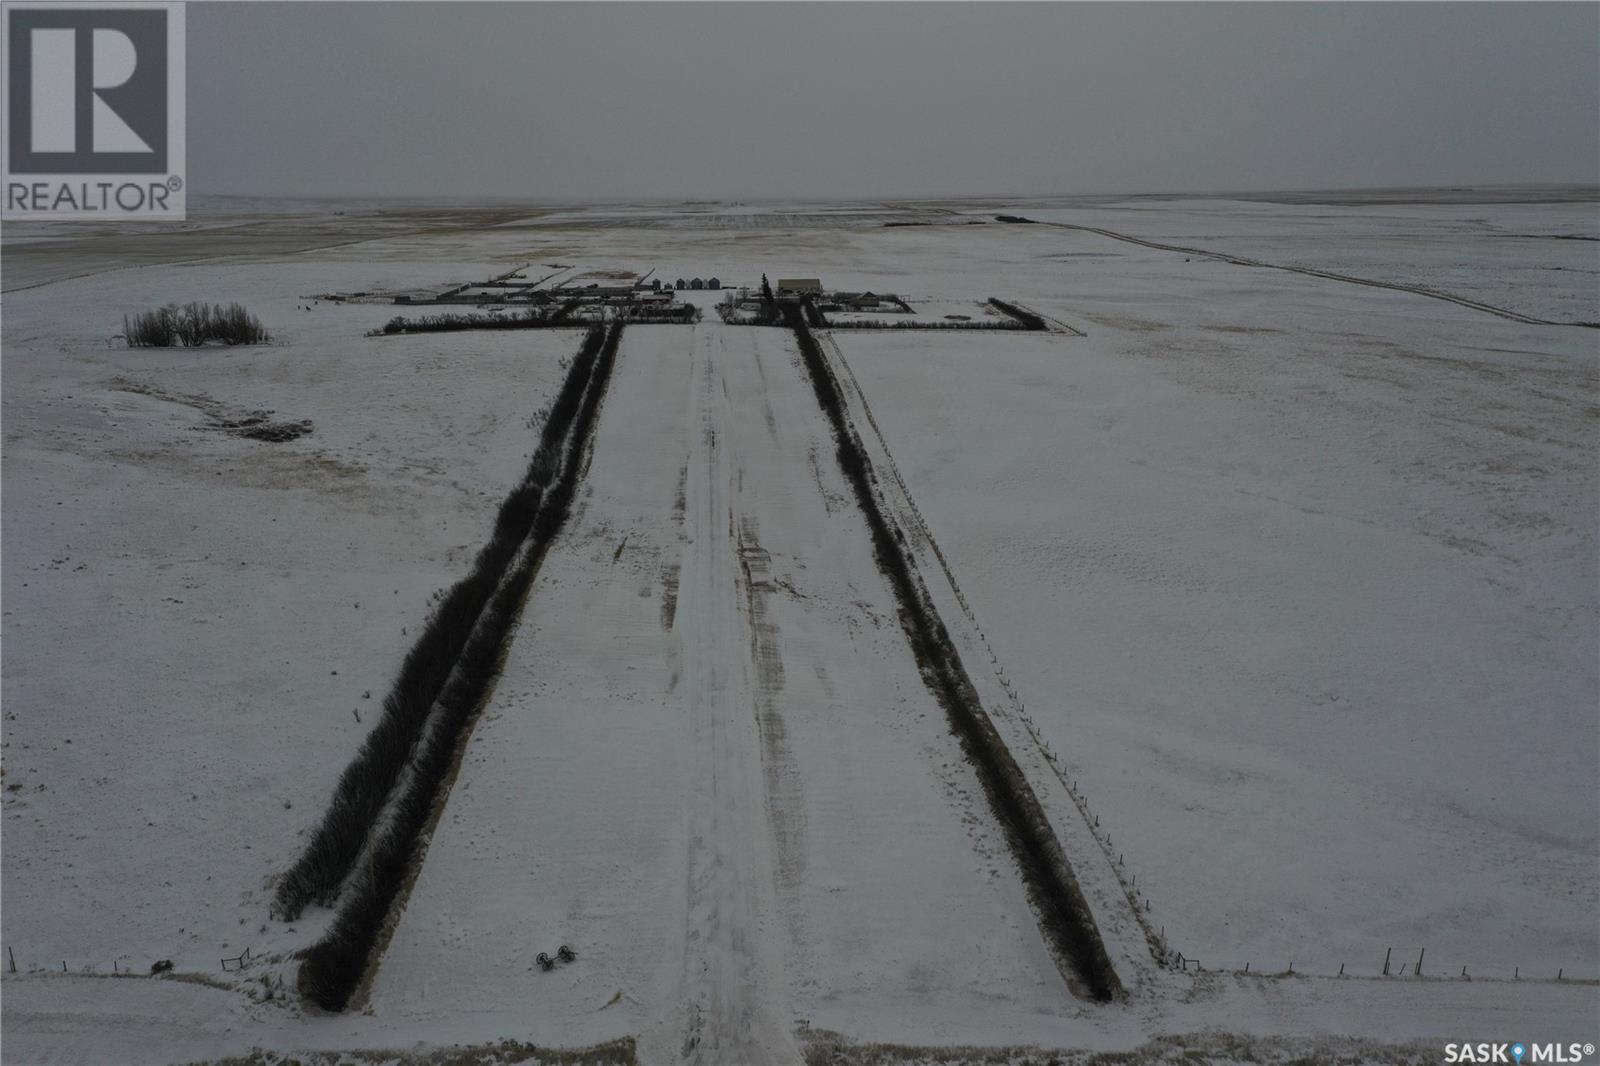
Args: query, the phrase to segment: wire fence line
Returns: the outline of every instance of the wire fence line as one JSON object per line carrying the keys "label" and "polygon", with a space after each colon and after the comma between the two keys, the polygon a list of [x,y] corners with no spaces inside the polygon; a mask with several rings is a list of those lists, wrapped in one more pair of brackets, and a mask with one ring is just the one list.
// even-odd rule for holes
{"label": "wire fence line", "polygon": [[1407,950],[1403,957],[1395,955],[1393,948],[1387,949],[1381,964],[1374,959],[1353,967],[1347,962],[1340,962],[1337,969],[1309,969],[1292,960],[1285,965],[1257,965],[1257,960],[1219,962],[1206,960],[1174,950],[1169,953],[1168,962],[1172,968],[1189,973],[1216,973],[1272,979],[1277,978],[1343,978],[1372,980],[1481,981],[1551,983],[1590,985],[1600,984],[1600,978],[1573,971],[1564,966],[1531,968],[1514,965],[1496,970],[1481,969],[1474,972],[1470,963],[1464,965],[1428,966],[1425,947],[1418,949],[1414,959]]}

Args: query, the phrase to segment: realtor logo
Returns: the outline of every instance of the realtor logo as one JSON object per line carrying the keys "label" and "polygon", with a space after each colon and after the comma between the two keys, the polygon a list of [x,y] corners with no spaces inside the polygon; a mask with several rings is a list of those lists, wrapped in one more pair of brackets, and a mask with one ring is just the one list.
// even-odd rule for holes
{"label": "realtor logo", "polygon": [[106,218],[182,219],[185,213],[184,166],[184,12],[182,3],[50,4],[6,4],[4,23],[5,46],[4,219],[55,218]]}

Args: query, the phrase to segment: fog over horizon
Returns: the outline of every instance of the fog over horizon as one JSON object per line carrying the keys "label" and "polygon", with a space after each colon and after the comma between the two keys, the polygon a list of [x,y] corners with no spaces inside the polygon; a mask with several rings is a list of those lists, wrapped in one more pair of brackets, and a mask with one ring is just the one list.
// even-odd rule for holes
{"label": "fog over horizon", "polygon": [[851,198],[1232,191],[1600,182],[1600,5],[1590,4],[568,4],[188,4],[189,185],[194,195],[437,197],[571,200]]}

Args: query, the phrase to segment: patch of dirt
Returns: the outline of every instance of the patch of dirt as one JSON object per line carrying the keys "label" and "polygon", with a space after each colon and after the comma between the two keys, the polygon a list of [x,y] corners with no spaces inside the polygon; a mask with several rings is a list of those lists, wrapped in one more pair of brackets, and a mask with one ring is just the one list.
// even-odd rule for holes
{"label": "patch of dirt", "polygon": [[1106,327],[1137,332],[1165,332],[1174,329],[1172,325],[1155,321],[1125,316],[1086,314],[1083,317]]}
{"label": "patch of dirt", "polygon": [[762,762],[767,812],[777,847],[778,873],[781,883],[790,887],[800,884],[805,872],[807,823],[799,769],[789,743],[786,725],[776,700],[785,683],[779,628],[771,616],[768,601],[776,585],[773,579],[770,553],[759,543],[759,526],[753,515],[739,518],[738,539],[741,578],[750,628],[751,653],[756,672],[756,718],[762,746]]}
{"label": "patch of dirt", "polygon": [[[675,624],[681,565],[680,560],[662,564],[659,578],[662,590],[661,609],[661,625],[663,630],[671,631]],[[680,546],[688,541],[684,529],[686,502],[687,460],[680,468],[676,484],[672,515],[672,520]]]}
{"label": "patch of dirt", "polygon": [[661,604],[661,625],[663,630],[671,631],[675,624],[680,575],[680,563],[674,562],[663,565],[659,578],[662,589]]}
{"label": "patch of dirt", "polygon": [[196,1066],[352,1066],[499,1066],[629,1066],[638,1062],[634,1039],[628,1037],[586,1048],[552,1050],[512,1039],[498,1043],[427,1050],[330,1050],[306,1052],[288,1052],[259,1049],[245,1056],[210,1061]]}
{"label": "patch of dirt", "polygon": [[278,421],[271,418],[273,410],[243,410],[201,394],[177,393],[119,378],[110,383],[115,390],[146,396],[189,407],[205,415],[210,423],[203,428],[249,439],[272,443],[291,441],[313,433],[314,425],[310,420]]}
{"label": "patch of dirt", "polygon": [[1435,1042],[1393,1045],[1351,1038],[1333,1037],[1292,1038],[1252,1036],[1222,1032],[1160,1036],[1128,1051],[1101,1051],[1046,1049],[1035,1046],[989,1047],[957,1046],[942,1047],[854,1043],[837,1033],[802,1028],[800,1034],[807,1066],[891,1066],[1001,1066],[1040,1066],[1047,1063],[1056,1066],[1221,1066],[1245,1062],[1267,1064],[1344,1063],[1420,1064],[1439,1062],[1440,1046]]}
{"label": "patch of dirt", "polygon": [[257,411],[241,419],[225,420],[215,422],[212,428],[243,438],[275,443],[290,441],[309,434],[313,431],[313,424],[309,419],[292,422],[269,420],[270,411]]}

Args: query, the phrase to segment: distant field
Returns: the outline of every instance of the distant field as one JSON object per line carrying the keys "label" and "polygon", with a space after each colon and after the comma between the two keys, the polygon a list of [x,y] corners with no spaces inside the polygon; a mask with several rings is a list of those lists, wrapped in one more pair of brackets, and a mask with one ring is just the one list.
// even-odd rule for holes
{"label": "distant field", "polygon": [[[1600,670],[1596,330],[1521,322],[1425,295],[1225,261],[1228,256],[1418,287],[1560,323],[1600,321],[1596,203],[1562,190],[1328,196],[586,207],[260,204],[202,212],[186,230],[7,226],[4,247],[5,938],[20,971],[3,979],[6,1050],[20,1061],[194,1061],[346,1049],[601,1045],[594,1058],[751,1060],[1008,1062],[1021,1044],[1168,1061],[1236,1039],[1263,1062],[1336,1053],[1407,1062],[1493,1017],[1550,1040],[1591,1039],[1598,989]],[[329,1018],[295,997],[296,954],[326,931],[326,908],[280,922],[269,905],[440,592],[465,573],[525,470],[581,330],[368,336],[398,309],[324,294],[444,291],[524,268],[535,277],[718,277],[725,287],[818,276],[829,289],[899,294],[925,323],[993,318],[992,296],[1046,316],[1051,332],[816,331],[886,515],[977,695],[1071,864],[1128,997],[1092,1003],[1047,945],[1019,852],[921,661],[791,330],[720,323],[715,291],[681,294],[706,312],[698,324],[626,327],[569,518],[550,547],[354,1010]],[[189,300],[244,304],[272,334],[268,346],[130,350],[118,335],[124,314]],[[217,430],[230,419],[265,413],[310,431],[271,443]],[[101,980],[163,959],[180,979]],[[577,958],[545,970],[535,960],[563,945]]]}

